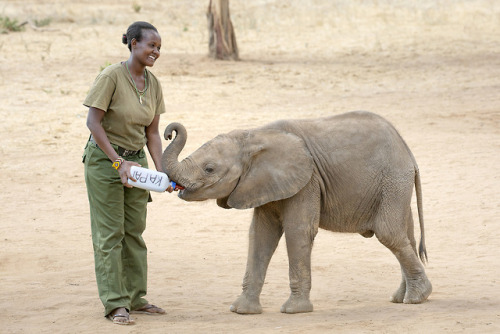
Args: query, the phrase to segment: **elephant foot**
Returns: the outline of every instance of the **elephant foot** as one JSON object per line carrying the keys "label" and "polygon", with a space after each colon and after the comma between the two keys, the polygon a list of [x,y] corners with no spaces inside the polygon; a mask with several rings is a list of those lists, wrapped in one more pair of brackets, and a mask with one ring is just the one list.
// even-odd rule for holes
{"label": "elephant foot", "polygon": [[303,296],[301,296],[291,295],[287,301],[283,304],[280,311],[283,313],[293,314],[296,313],[301,313],[312,312],[313,310],[313,306],[309,299]]}
{"label": "elephant foot", "polygon": [[432,285],[426,276],[416,280],[409,280],[408,285],[403,281],[401,285],[397,291],[393,294],[390,300],[391,302],[395,303],[416,304],[424,302],[432,292]]}
{"label": "elephant foot", "polygon": [[403,303],[405,295],[405,290],[402,291],[398,290],[391,296],[390,301],[393,303]]}
{"label": "elephant foot", "polygon": [[425,275],[424,277],[418,280],[414,281],[409,281],[407,284],[408,288],[406,290],[405,296],[402,303],[409,304],[416,304],[424,302],[432,292],[432,285]]}
{"label": "elephant foot", "polygon": [[403,303],[406,291],[406,281],[403,279],[400,286],[396,292],[391,296],[390,301],[394,303]]}
{"label": "elephant foot", "polygon": [[253,297],[251,298],[243,294],[238,297],[236,301],[234,301],[230,307],[230,311],[240,314],[258,314],[262,313],[262,308],[260,304],[259,297]]}

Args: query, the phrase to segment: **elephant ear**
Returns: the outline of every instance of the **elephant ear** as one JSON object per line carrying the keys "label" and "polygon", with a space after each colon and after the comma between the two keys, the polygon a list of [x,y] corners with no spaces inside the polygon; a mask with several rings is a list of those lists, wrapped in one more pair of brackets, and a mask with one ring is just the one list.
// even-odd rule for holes
{"label": "elephant ear", "polygon": [[299,191],[310,181],[313,171],[313,160],[302,139],[293,134],[273,129],[261,129],[248,132],[242,141],[243,153],[244,170],[236,187],[224,203],[217,203],[221,206],[225,204],[230,207],[240,209],[254,208],[270,202],[285,199],[294,195]]}
{"label": "elephant ear", "polygon": [[219,207],[226,209],[231,209],[227,202],[229,197],[229,196],[226,197],[217,199],[216,202]]}

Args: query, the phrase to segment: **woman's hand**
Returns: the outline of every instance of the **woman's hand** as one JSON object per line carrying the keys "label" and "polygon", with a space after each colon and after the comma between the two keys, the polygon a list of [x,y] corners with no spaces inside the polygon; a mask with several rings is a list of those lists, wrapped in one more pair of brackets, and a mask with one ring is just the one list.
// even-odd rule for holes
{"label": "woman's hand", "polygon": [[128,182],[129,177],[132,181],[136,181],[136,180],[132,175],[130,170],[132,166],[142,167],[141,166],[141,165],[135,162],[131,161],[124,160],[120,165],[117,171],[118,171],[119,174],[121,179],[122,184],[126,187],[130,188],[134,187],[128,183]]}

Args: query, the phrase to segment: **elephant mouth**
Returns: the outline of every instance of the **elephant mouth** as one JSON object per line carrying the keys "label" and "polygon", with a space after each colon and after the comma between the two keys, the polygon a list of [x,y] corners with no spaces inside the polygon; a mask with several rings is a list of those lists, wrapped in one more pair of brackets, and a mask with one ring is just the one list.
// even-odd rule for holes
{"label": "elephant mouth", "polygon": [[205,196],[200,185],[195,183],[196,184],[190,184],[187,186],[185,186],[177,184],[175,190],[178,191],[178,198],[182,199],[182,200],[190,202],[197,201],[204,201],[210,199],[210,198]]}
{"label": "elephant mouth", "polygon": [[193,190],[191,187],[185,187],[184,185],[177,183],[176,184],[175,189],[173,190],[178,192],[178,194],[177,196],[182,199],[188,201],[190,201],[190,197],[192,196]]}
{"label": "elephant mouth", "polygon": [[179,198],[185,201],[192,202],[198,202],[207,200],[207,198],[201,198],[197,196],[196,195],[192,190],[184,189],[178,191],[178,197]]}
{"label": "elephant mouth", "polygon": [[177,191],[182,191],[186,188],[185,187],[177,183],[175,183],[175,185],[174,190]]}
{"label": "elephant mouth", "polygon": [[178,195],[177,196],[182,199],[185,199],[185,196],[187,192],[185,188],[181,186],[179,188],[179,184],[174,190],[174,191],[178,191]]}
{"label": "elephant mouth", "polygon": [[181,184],[176,181],[177,180],[170,179],[171,185],[172,186],[174,191],[178,192],[178,196],[181,197],[181,196],[184,192],[185,191],[185,187]]}

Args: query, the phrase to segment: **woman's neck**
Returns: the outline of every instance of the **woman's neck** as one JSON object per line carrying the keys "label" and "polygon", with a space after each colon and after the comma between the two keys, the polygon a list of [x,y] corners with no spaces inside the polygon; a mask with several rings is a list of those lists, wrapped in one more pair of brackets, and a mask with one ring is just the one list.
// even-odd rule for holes
{"label": "woman's neck", "polygon": [[132,76],[133,75],[135,77],[140,77],[144,75],[145,70],[145,66],[144,66],[137,62],[132,60],[132,58],[129,58],[127,61],[128,68]]}

